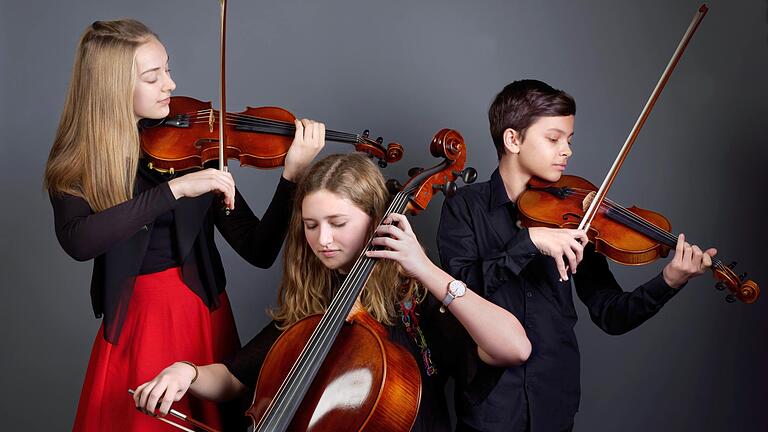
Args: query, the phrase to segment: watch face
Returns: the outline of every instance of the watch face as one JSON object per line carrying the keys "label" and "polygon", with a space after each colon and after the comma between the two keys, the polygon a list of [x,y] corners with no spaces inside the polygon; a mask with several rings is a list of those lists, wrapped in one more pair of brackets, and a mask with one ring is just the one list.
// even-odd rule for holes
{"label": "watch face", "polygon": [[451,294],[455,297],[459,297],[464,295],[466,291],[466,286],[463,282],[458,280],[454,280],[449,284],[448,289]]}

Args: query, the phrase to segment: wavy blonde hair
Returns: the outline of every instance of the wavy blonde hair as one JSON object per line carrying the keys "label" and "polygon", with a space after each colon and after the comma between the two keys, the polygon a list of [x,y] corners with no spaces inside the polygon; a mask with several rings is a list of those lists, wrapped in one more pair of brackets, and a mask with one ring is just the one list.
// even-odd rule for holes
{"label": "wavy blonde hair", "polygon": [[67,96],[54,142],[46,166],[44,186],[50,193],[66,193],[84,198],[94,211],[100,211],[126,201],[132,197],[140,149],[139,137],[133,105],[133,91],[135,83],[135,55],[137,48],[156,36],[149,28],[136,20],[124,19],[115,21],[96,21],[85,30],[79,41]]}
{"label": "wavy blonde hair", "polygon": [[[324,313],[338,284],[333,271],[324,266],[309,246],[305,237],[302,212],[302,202],[307,195],[320,190],[325,190],[347,199],[371,217],[372,222],[369,237],[384,215],[390,201],[390,196],[381,173],[368,157],[360,154],[332,155],[316,162],[298,183],[285,249],[282,281],[278,298],[278,306],[268,311],[281,327],[286,327],[310,315]],[[423,297],[416,282],[403,278],[399,264],[390,260],[380,260],[374,268],[361,295],[361,303],[375,319],[383,324],[392,325],[397,314],[396,305],[409,298],[419,301]]]}

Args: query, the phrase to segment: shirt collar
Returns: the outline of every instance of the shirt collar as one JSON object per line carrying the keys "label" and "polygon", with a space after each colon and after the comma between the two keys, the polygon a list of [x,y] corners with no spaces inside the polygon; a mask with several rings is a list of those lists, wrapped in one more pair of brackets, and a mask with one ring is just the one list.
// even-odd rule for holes
{"label": "shirt collar", "polygon": [[490,210],[493,210],[503,205],[510,203],[515,204],[510,199],[508,195],[502,178],[498,168],[491,174],[490,183]]}

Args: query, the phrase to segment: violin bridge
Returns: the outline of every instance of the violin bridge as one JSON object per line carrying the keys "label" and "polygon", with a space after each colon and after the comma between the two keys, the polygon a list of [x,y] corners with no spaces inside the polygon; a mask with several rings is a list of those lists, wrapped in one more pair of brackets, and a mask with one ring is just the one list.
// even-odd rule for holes
{"label": "violin bridge", "polygon": [[586,212],[590,206],[596,195],[596,191],[593,191],[588,194],[587,194],[582,203],[582,210]]}
{"label": "violin bridge", "polygon": [[212,109],[209,114],[209,120],[208,118],[209,128],[209,133],[213,133],[214,128],[215,118],[213,111]]}

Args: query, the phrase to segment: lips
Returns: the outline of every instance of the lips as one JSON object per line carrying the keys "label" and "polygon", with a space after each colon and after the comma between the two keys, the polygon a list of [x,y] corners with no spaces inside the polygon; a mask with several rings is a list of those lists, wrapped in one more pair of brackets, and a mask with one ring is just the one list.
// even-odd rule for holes
{"label": "lips", "polygon": [[164,105],[168,105],[170,102],[171,98],[169,97],[164,99],[163,99],[158,102],[159,104]]}
{"label": "lips", "polygon": [[553,164],[553,166],[557,169],[561,171],[564,171],[566,167],[566,164]]}
{"label": "lips", "polygon": [[339,254],[341,252],[338,250],[321,250],[320,252],[323,256],[327,258],[331,258]]}

